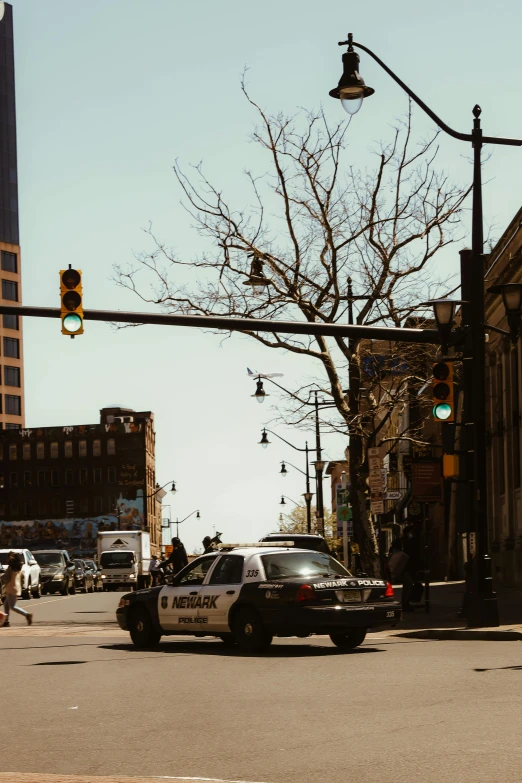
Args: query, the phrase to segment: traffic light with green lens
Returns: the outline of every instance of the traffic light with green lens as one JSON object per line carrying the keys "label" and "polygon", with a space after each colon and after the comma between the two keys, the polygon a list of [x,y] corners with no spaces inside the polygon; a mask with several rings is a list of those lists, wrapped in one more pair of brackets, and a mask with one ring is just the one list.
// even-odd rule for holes
{"label": "traffic light with green lens", "polygon": [[62,330],[62,334],[68,335],[73,337],[83,333],[83,313],[82,290],[82,275],[81,270],[76,270],[69,267],[69,269],[60,271],[61,314]]}
{"label": "traffic light with green lens", "polygon": [[433,399],[432,416],[434,421],[449,422],[455,421],[454,393],[453,364],[451,361],[437,362],[433,366]]}

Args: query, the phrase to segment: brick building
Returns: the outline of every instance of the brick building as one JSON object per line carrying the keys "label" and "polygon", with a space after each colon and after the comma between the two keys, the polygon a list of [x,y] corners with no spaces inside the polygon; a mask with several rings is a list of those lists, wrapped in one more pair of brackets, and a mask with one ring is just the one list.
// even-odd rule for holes
{"label": "brick building", "polygon": [[138,412],[118,406],[100,410],[100,424],[92,424],[0,431],[0,547],[64,547],[74,554],[92,555],[96,548],[96,535],[99,530],[141,529],[150,531],[153,552],[159,551],[161,544],[161,508],[156,491],[154,418],[152,412]]}
{"label": "brick building", "polygon": [[[4,15],[0,22],[0,304],[21,304],[21,264],[18,207],[17,161],[14,59],[13,22],[12,6],[6,2]],[[17,429],[24,425],[22,331],[20,317],[11,315],[2,315],[0,321],[0,428]]]}

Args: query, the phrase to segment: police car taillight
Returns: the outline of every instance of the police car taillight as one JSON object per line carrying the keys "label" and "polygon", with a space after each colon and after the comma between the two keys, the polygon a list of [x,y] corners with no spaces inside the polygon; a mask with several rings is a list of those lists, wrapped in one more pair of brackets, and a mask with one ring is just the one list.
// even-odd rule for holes
{"label": "police car taillight", "polygon": [[384,597],[389,598],[393,598],[394,596],[394,591],[391,583],[387,582],[386,590],[384,596]]}
{"label": "police car taillight", "polygon": [[296,594],[295,601],[300,602],[310,600],[314,598],[315,596],[313,588],[309,585],[306,584],[299,587]]}

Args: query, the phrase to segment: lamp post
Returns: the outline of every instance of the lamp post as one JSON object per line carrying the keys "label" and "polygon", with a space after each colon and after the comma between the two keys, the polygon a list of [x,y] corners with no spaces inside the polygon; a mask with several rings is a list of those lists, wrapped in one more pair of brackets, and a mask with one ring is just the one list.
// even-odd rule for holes
{"label": "lamp post", "polygon": [[183,519],[181,520],[176,519],[176,535],[178,538],[179,534],[179,524],[181,524],[195,514],[197,519],[200,519],[200,512],[199,510],[195,510],[192,512]]}
{"label": "lamp post", "polygon": [[[312,493],[310,493],[309,460],[309,453],[308,442],[305,443],[305,449],[297,447],[276,433],[270,430],[263,429],[261,440],[259,443],[264,449],[270,444],[267,433],[268,432],[275,436],[295,450],[305,453],[305,460],[306,470],[305,474],[306,480],[306,492],[302,495],[305,498],[307,514],[307,530],[309,534],[311,531],[311,505]],[[282,463],[285,468],[285,470],[281,469],[281,474],[286,475],[286,469],[285,463]]]}
{"label": "lamp post", "polygon": [[[315,413],[316,458],[314,464],[316,471],[316,484],[317,500],[316,511],[317,525],[324,536],[324,510],[323,487],[322,485],[325,462],[321,459],[322,453],[320,430],[319,408],[332,407],[336,407],[335,405],[323,402],[318,400],[318,391],[314,389],[314,402],[311,402],[299,400],[301,404],[314,407]],[[266,396],[261,379],[258,378],[256,392],[252,396],[256,398],[258,402],[263,402]],[[289,391],[268,377],[264,376],[264,378],[272,383],[287,394],[297,399],[296,395]],[[269,444],[265,431],[259,444],[266,448]]]}
{"label": "lamp post", "polygon": [[[301,473],[306,476],[306,491],[303,495],[305,501],[307,512],[307,532],[311,534],[311,502],[314,494],[310,492],[310,483],[308,469],[306,473],[288,461],[288,465],[289,465]],[[281,466],[280,475],[284,477],[288,474],[285,461],[282,461]]]}
{"label": "lamp post", "polygon": [[454,138],[471,143],[473,150],[472,253],[472,274],[469,293],[469,329],[465,341],[465,372],[469,373],[471,394],[470,418],[473,426],[473,514],[476,526],[477,552],[478,565],[474,592],[470,597],[468,615],[469,627],[499,625],[497,600],[492,588],[491,561],[488,551],[487,490],[486,414],[485,346],[486,336],[484,284],[485,268],[483,250],[483,219],[481,173],[481,150],[484,143],[517,146],[522,146],[522,140],[483,136],[480,122],[481,108],[477,104],[473,109],[473,128],[470,134],[455,131],[446,124],[373,52],[365,46],[354,41],[351,32],[347,40],[338,43],[349,47],[343,58],[343,72],[337,88],[330,91],[331,97],[340,99],[344,109],[350,114],[356,113],[362,106],[363,99],[373,94],[374,90],[365,86],[359,72],[359,57],[354,50],[355,46],[371,56],[409,96],[442,130]]}

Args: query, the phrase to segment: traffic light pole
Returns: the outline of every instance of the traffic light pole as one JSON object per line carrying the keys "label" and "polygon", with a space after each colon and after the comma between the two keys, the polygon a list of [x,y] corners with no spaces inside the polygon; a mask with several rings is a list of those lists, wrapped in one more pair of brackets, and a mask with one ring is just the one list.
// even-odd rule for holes
{"label": "traffic light pole", "polygon": [[[385,327],[316,322],[284,321],[226,316],[202,316],[171,314],[164,315],[158,314],[100,310],[83,310],[83,319],[113,323],[128,323],[186,327],[232,331],[248,331],[340,337],[352,337],[361,339],[390,340],[409,343],[440,344],[438,330],[430,329]],[[19,305],[2,305],[0,307],[0,314],[9,314],[29,317],[50,318],[61,318],[61,308],[38,307]]]}

